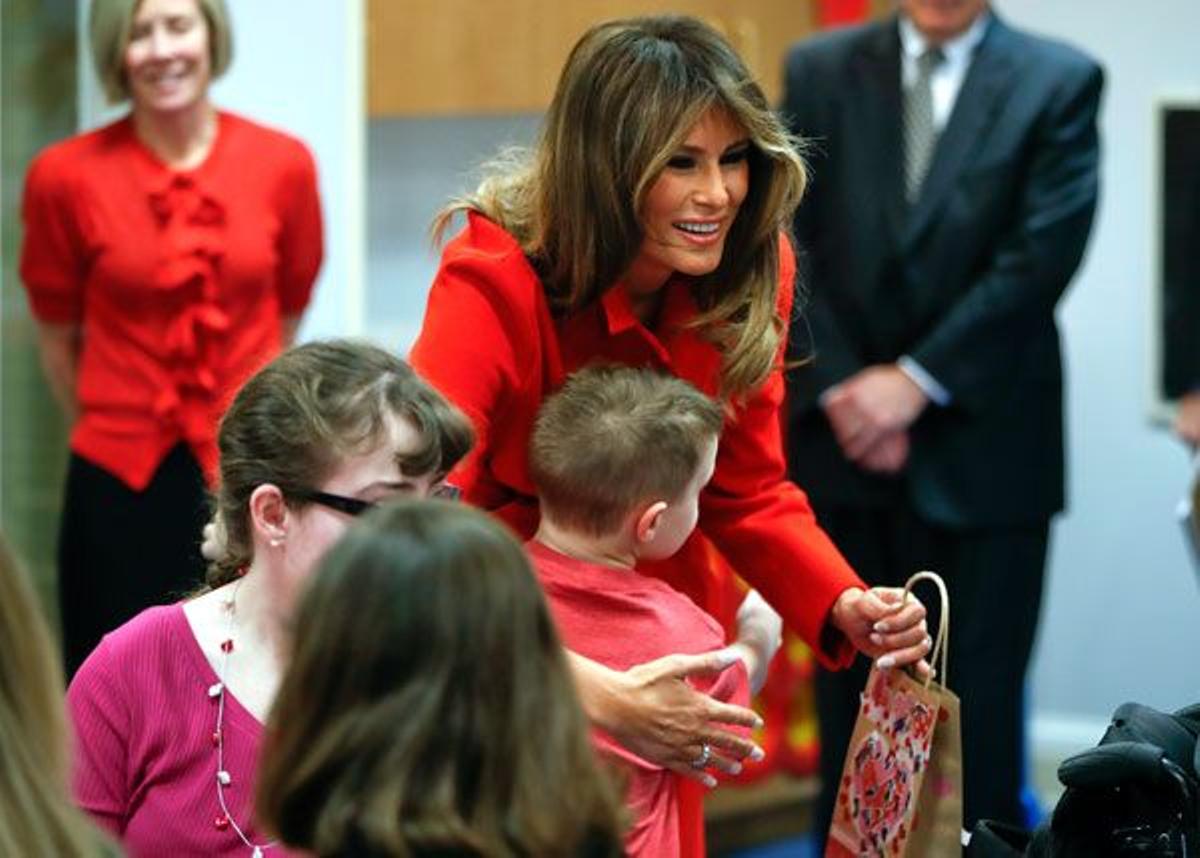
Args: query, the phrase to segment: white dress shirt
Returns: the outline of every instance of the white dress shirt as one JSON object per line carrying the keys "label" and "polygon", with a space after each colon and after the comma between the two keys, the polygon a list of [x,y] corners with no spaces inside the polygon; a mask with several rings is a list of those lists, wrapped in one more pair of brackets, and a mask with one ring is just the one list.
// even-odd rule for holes
{"label": "white dress shirt", "polygon": [[[990,15],[985,11],[961,34],[941,44],[944,60],[932,72],[930,82],[933,105],[933,120],[935,129],[940,133],[948,121],[971,62],[975,49],[983,38]],[[907,90],[916,81],[918,73],[918,59],[932,45],[907,17],[900,17],[899,32],[901,43],[901,85]]]}

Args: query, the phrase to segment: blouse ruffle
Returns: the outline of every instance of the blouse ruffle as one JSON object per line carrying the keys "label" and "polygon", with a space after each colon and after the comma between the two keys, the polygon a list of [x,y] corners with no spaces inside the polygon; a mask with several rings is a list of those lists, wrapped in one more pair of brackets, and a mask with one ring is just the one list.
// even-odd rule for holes
{"label": "blouse ruffle", "polygon": [[160,254],[151,285],[169,296],[174,312],[165,332],[166,362],[169,384],[159,390],[153,406],[156,417],[167,420],[178,419],[184,397],[213,398],[218,392],[218,380],[215,368],[216,348],[215,336],[227,332],[231,324],[230,316],[220,303],[217,277],[224,251],[227,221],[225,207],[187,174],[170,174],[160,188],[149,193],[149,203],[160,231]]}

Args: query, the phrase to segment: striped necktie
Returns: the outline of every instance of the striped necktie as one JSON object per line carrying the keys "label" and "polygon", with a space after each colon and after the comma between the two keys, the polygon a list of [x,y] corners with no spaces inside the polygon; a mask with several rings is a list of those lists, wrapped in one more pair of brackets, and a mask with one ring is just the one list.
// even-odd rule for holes
{"label": "striped necktie", "polygon": [[937,138],[937,132],[934,125],[931,80],[936,69],[945,60],[941,48],[933,47],[921,54],[917,61],[918,76],[905,93],[903,121],[905,156],[905,185],[906,197],[910,204],[915,202],[929,167]]}

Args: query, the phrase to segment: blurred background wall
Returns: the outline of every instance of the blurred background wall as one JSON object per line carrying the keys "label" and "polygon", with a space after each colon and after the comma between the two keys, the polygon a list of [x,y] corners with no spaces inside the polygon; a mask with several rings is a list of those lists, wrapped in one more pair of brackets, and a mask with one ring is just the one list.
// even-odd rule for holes
{"label": "blurred background wall", "polygon": [[0,527],[31,568],[43,597],[51,600],[58,509],[65,466],[66,435],[55,403],[44,385],[37,354],[34,329],[17,275],[17,257],[21,232],[18,215],[25,168],[32,156],[47,142],[71,134],[77,127],[76,82],[76,0],[5,0],[0,9],[0,261]]}

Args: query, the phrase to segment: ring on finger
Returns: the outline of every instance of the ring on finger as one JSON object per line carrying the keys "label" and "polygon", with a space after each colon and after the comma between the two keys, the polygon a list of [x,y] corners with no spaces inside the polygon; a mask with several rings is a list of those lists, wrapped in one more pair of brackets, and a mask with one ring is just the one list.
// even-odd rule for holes
{"label": "ring on finger", "polygon": [[700,769],[706,768],[712,759],[712,750],[710,745],[706,742],[701,744],[701,750],[699,755],[691,764],[693,768]]}

